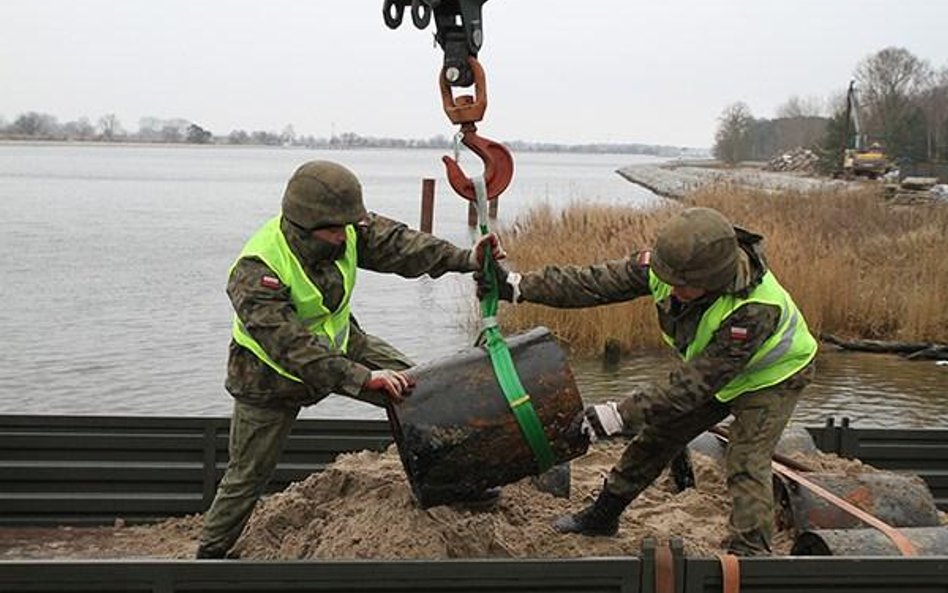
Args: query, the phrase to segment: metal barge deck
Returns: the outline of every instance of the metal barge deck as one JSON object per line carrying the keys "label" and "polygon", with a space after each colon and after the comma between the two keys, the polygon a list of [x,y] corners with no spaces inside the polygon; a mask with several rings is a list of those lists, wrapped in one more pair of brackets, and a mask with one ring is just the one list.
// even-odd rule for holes
{"label": "metal barge deck", "polygon": [[[644,542],[641,557],[538,560],[327,561],[254,562],[250,561],[0,561],[0,592],[147,591],[158,593],[213,591],[457,591],[542,591],[691,592],[724,590],[720,559],[686,557],[679,542]],[[204,511],[226,462],[228,418],[0,416],[0,524],[11,526],[111,524],[117,516],[133,523]],[[911,558],[891,557],[785,557],[741,560],[739,586],[742,591],[871,591],[948,592],[948,556]],[[832,421],[823,427],[807,428],[820,450],[862,460],[876,467],[916,473],[926,481],[940,510],[948,510],[948,430],[898,430],[860,429]],[[271,486],[274,491],[324,468],[340,453],[365,449],[383,450],[392,441],[385,421],[299,420]]]}

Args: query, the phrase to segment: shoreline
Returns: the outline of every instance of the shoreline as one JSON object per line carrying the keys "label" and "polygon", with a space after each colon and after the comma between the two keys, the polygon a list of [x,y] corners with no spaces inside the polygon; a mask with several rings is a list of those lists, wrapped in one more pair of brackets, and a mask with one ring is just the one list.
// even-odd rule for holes
{"label": "shoreline", "polygon": [[615,170],[621,177],[652,192],[661,197],[678,200],[701,188],[718,184],[725,184],[744,189],[803,192],[848,190],[861,186],[858,182],[816,178],[794,173],[765,171],[756,167],[719,168],[713,165],[716,161],[670,161],[659,165],[647,164],[634,164]]}

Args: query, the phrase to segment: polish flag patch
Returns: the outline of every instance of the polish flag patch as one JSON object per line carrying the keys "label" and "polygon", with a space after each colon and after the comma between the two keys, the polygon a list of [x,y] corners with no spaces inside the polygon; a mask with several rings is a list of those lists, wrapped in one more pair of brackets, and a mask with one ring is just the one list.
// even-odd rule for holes
{"label": "polish flag patch", "polygon": [[260,283],[263,287],[275,290],[280,289],[282,285],[279,279],[275,277],[267,275],[263,275],[261,279]]}
{"label": "polish flag patch", "polygon": [[747,328],[735,326],[730,328],[730,337],[732,341],[746,341],[748,338],[748,332]]}
{"label": "polish flag patch", "polygon": [[640,267],[647,267],[650,265],[651,255],[651,250],[645,250],[647,251],[642,251],[638,254],[637,263]]}

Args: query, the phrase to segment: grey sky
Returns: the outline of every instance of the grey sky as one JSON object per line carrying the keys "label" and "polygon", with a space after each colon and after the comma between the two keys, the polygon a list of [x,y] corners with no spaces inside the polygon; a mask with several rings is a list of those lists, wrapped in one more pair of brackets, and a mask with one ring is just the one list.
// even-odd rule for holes
{"label": "grey sky", "polygon": [[[431,30],[417,31],[407,15],[401,28],[391,31],[382,23],[380,0],[3,0],[0,22],[0,115],[8,121],[29,110],[51,113],[63,121],[115,113],[127,129],[136,130],[140,117],[187,118],[222,136],[234,129],[279,131],[291,123],[298,134],[321,136],[349,131],[364,135],[422,138],[456,131],[443,113],[436,81],[443,54],[432,46]],[[859,60],[889,45],[904,47],[937,68],[948,65],[945,37],[948,3],[944,0],[490,0],[483,6],[485,42],[480,57],[487,73],[489,108],[479,130],[490,138],[561,142],[634,142],[710,146],[720,110],[734,101],[745,101],[757,117],[767,117],[792,95],[825,97],[843,90]]]}

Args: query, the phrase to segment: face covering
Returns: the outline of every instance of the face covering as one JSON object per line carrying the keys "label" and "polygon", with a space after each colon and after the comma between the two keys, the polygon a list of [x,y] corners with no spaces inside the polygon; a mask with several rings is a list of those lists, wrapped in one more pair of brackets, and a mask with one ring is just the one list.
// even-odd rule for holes
{"label": "face covering", "polygon": [[284,235],[294,252],[303,260],[313,262],[332,262],[344,256],[346,248],[345,242],[336,245],[312,236],[311,232],[293,224],[284,219],[281,225]]}
{"label": "face covering", "polygon": [[314,261],[334,261],[341,258],[345,254],[346,246],[345,241],[337,245],[331,243],[311,236],[308,241]]}

